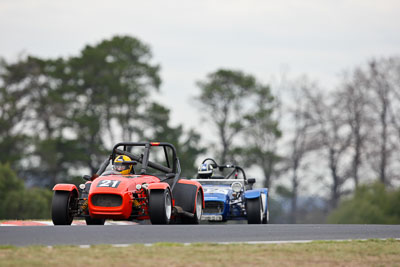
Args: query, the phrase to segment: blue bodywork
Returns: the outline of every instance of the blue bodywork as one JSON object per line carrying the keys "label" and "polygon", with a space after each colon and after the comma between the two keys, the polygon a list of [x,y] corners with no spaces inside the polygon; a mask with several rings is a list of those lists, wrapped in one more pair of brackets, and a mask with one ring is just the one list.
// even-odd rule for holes
{"label": "blue bodywork", "polygon": [[[204,192],[205,207],[203,210],[202,220],[213,221],[242,220],[247,220],[249,224],[255,224],[268,223],[269,219],[268,204],[268,188],[260,188],[254,189],[252,188],[257,179],[253,178],[247,178],[246,174],[241,166],[230,164],[219,165],[213,158],[205,158],[198,169],[196,182],[197,181],[202,185]],[[214,169],[218,173],[214,174]]]}
{"label": "blue bodywork", "polygon": [[[250,189],[246,190],[246,185],[243,186],[239,194],[233,192],[231,185],[234,182],[239,180],[207,180],[202,179],[198,181],[202,184],[204,192],[205,208],[203,211],[203,220],[214,221],[241,220],[247,220],[246,207],[246,200],[259,198],[262,202],[263,208],[264,211],[268,211],[268,189],[264,188]],[[242,179],[242,184],[245,183]],[[208,184],[209,181],[213,184]]]}
{"label": "blue bodywork", "polygon": [[249,190],[245,191],[244,197],[247,199],[251,199],[261,197],[262,194],[264,194],[268,195],[268,189],[266,188],[263,188],[259,189]]}

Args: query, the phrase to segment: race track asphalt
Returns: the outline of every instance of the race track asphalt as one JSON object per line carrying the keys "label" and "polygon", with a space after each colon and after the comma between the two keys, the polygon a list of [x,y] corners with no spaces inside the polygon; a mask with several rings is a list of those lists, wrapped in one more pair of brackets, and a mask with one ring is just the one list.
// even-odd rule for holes
{"label": "race track asphalt", "polygon": [[171,242],[186,243],[209,242],[213,243],[228,242],[264,242],[324,240],[379,239],[395,238],[400,240],[400,225],[330,225],[322,224],[314,225],[280,224],[260,225],[234,224],[216,225],[116,225],[94,226],[79,225],[73,226],[12,226],[0,227],[0,245],[13,245],[17,246],[36,245],[61,245],[65,244],[72,245],[117,244],[126,244],[139,243],[146,244],[160,242]]}

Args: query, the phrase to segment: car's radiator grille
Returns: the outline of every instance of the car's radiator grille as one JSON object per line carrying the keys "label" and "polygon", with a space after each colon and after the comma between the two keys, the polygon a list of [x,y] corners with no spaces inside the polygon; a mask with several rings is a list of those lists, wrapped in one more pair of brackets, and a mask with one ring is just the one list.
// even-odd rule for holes
{"label": "car's radiator grille", "polygon": [[110,207],[116,207],[122,205],[122,198],[120,195],[112,194],[96,194],[91,198],[93,206]]}
{"label": "car's radiator grille", "polygon": [[203,213],[222,213],[224,210],[224,203],[220,201],[206,201],[205,204],[205,210],[204,208]]}

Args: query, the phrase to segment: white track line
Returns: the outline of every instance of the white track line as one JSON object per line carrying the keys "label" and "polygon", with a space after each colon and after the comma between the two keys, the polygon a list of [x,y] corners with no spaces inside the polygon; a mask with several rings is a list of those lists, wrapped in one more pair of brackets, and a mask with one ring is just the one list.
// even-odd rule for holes
{"label": "white track line", "polygon": [[[373,239],[373,238],[369,239],[349,239],[327,240],[298,240],[276,241],[258,241],[236,242],[206,242],[204,243],[221,245],[242,244],[256,245],[261,244],[290,244],[303,243],[320,242],[318,241],[325,242],[338,242],[361,241],[367,241]],[[130,244],[113,244],[110,246],[119,248],[128,247],[134,245],[140,245],[140,243],[134,243]],[[380,238],[375,240],[385,240],[392,239],[400,242],[400,238]],[[198,243],[182,243],[176,242],[176,244],[182,244],[185,246],[189,246],[195,244],[200,244]],[[82,248],[90,248],[95,245],[80,245],[77,247]],[[150,247],[158,243],[144,243],[143,245],[146,247]],[[52,248],[52,245],[47,247]]]}

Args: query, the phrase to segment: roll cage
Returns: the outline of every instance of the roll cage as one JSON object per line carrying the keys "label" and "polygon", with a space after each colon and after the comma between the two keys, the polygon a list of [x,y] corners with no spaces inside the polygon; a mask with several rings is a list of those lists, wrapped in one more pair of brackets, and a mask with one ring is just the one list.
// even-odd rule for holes
{"label": "roll cage", "polygon": [[[235,175],[234,179],[237,179],[238,173],[241,172],[243,176],[244,181],[247,181],[247,178],[245,172],[240,166],[227,164],[225,165],[219,165],[214,159],[210,158],[207,158],[202,161],[202,164],[207,163],[205,162],[210,161],[213,163],[211,164],[214,169],[217,168],[218,168],[221,173],[224,169],[233,169],[231,172],[224,176],[218,176],[214,178],[223,179],[230,179],[232,175],[236,174]],[[212,176],[211,179],[213,178]]]}
{"label": "roll cage", "polygon": [[[179,159],[178,159],[175,147],[171,143],[157,142],[121,142],[116,144],[113,148],[112,153],[102,164],[96,174],[96,176],[100,176],[105,170],[111,161],[113,163],[115,159],[118,155],[125,155],[129,157],[133,160],[141,164],[140,173],[138,174],[144,175],[149,174],[148,169],[149,167],[159,171],[165,174],[165,178],[161,179],[161,181],[165,181],[169,179],[173,178],[171,185],[171,191],[176,183],[180,178],[181,170]],[[164,154],[165,158],[166,166],[149,160],[150,152],[151,154],[151,147],[156,147],[162,147]],[[132,147],[144,147],[143,153],[138,155],[131,153]],[[167,156],[169,152],[172,153],[171,157]]]}

